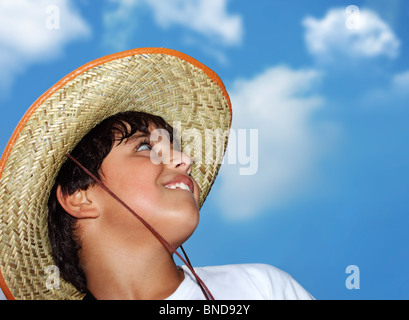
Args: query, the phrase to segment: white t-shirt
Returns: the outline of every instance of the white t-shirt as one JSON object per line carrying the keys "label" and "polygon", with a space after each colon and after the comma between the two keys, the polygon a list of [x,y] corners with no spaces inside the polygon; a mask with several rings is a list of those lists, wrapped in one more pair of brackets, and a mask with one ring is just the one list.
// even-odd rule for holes
{"label": "white t-shirt", "polygon": [[[206,285],[216,300],[311,300],[315,299],[288,274],[272,266],[264,264],[236,264],[232,265],[201,267],[195,267],[194,270]],[[174,293],[167,298],[167,300],[201,300],[205,299],[204,295],[197,283],[195,278],[191,272],[186,266],[182,266],[185,276],[185,278]]]}

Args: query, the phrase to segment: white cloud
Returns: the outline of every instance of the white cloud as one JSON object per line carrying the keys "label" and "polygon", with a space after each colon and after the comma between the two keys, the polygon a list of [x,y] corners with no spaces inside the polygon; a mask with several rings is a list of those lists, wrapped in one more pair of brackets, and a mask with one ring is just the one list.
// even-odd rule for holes
{"label": "white cloud", "polygon": [[[328,123],[318,122],[313,119],[324,105],[324,98],[314,93],[322,75],[314,70],[296,70],[283,66],[278,66],[269,69],[251,79],[236,81],[230,91],[233,108],[233,127],[236,133],[238,129],[258,129],[258,172],[253,175],[240,175],[239,168],[244,166],[238,160],[236,165],[228,164],[231,159],[225,159],[220,175],[220,180],[213,195],[219,199],[221,211],[231,218],[240,219],[250,218],[257,214],[263,209],[282,205],[295,198],[308,188],[311,176],[315,174],[315,167],[327,143],[333,136],[335,126]],[[247,139],[248,144],[250,134],[248,130]],[[233,144],[228,148],[236,148]],[[238,145],[244,142],[239,140]]]}
{"label": "white cloud", "polygon": [[310,17],[305,18],[302,23],[306,30],[305,37],[308,50],[311,54],[324,61],[347,57],[354,58],[363,58],[383,56],[394,58],[398,55],[400,43],[398,39],[387,23],[384,22],[375,12],[368,9],[360,9],[357,6],[355,12],[344,8],[337,8],[329,10],[325,16],[321,19]]}
{"label": "white cloud", "polygon": [[174,24],[183,26],[202,34],[210,38],[215,37],[227,45],[236,45],[240,43],[243,34],[241,17],[237,15],[232,15],[227,12],[227,0],[170,0],[166,1],[158,0],[146,0],[154,11],[155,19],[159,26],[166,28]]}
{"label": "white cloud", "polygon": [[0,78],[0,86],[3,90],[11,85],[17,74],[25,70],[27,66],[33,63],[40,62],[58,56],[62,52],[65,45],[71,41],[90,34],[90,29],[75,10],[70,6],[67,0],[39,0],[35,1],[27,0],[0,0],[0,68],[2,71]]}
{"label": "white cloud", "polygon": [[202,35],[209,40],[216,40],[217,44],[229,45],[236,45],[240,44],[243,34],[242,21],[240,16],[230,14],[227,10],[227,0],[117,0],[109,0],[109,9],[104,12],[105,42],[110,45],[116,48],[125,48],[134,34],[137,26],[137,19],[144,8],[151,8],[156,24],[161,28],[166,29],[175,26],[181,26],[198,34]]}

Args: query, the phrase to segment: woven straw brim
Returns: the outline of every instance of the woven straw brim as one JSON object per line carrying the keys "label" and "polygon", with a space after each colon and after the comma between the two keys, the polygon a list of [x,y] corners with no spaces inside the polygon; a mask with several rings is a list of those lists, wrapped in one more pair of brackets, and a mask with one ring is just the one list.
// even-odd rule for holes
{"label": "woven straw brim", "polygon": [[[54,265],[51,254],[47,231],[47,201],[59,169],[66,159],[65,154],[70,152],[88,131],[108,116],[127,110],[143,111],[161,116],[172,125],[174,121],[180,121],[182,131],[192,127],[201,133],[196,138],[202,153],[202,161],[193,165],[191,174],[201,188],[200,206],[204,202],[218,172],[227,143],[228,136],[224,135],[221,149],[217,143],[209,144],[204,133],[206,129],[228,132],[231,122],[231,108],[229,98],[221,81],[215,73],[197,61],[179,52],[167,49],[143,48],[112,55],[93,61],[71,73],[51,88],[32,105],[18,125],[0,161],[0,284],[8,299],[79,299],[83,296],[70,284],[60,279],[60,288],[47,289],[47,267]],[[188,145],[193,149],[191,140]]]}

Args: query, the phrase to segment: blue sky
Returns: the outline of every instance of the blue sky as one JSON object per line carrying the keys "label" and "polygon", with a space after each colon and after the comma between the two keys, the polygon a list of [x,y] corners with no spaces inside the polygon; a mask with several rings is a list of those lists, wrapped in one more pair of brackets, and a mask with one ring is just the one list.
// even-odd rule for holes
{"label": "blue sky", "polygon": [[[94,59],[115,52],[138,47],[167,47],[187,53],[212,68],[223,80],[232,99],[235,129],[258,130],[258,148],[257,171],[251,175],[240,175],[240,168],[246,168],[246,163],[225,163],[202,210],[199,228],[185,246],[193,264],[198,266],[237,263],[269,263],[288,272],[318,299],[409,299],[409,293],[409,196],[409,131],[407,126],[409,89],[409,2],[396,0],[347,1],[199,0],[106,0],[102,1],[82,0],[0,0],[0,110],[1,150],[3,150],[16,125],[27,109],[43,92],[69,72]],[[350,274],[345,271],[351,265],[359,267],[359,289],[347,289],[346,282]]]}

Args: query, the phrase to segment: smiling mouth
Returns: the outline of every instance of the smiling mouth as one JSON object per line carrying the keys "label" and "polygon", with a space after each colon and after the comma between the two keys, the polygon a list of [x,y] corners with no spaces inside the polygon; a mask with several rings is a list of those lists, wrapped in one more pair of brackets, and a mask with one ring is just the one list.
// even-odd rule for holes
{"label": "smiling mouth", "polygon": [[179,189],[177,188],[184,190],[186,190],[192,192],[192,191],[189,187],[189,186],[184,183],[175,183],[177,184],[170,185],[166,185],[165,188],[172,189]]}
{"label": "smiling mouth", "polygon": [[188,177],[183,175],[179,175],[175,177],[170,181],[164,185],[165,188],[175,190],[175,189],[179,189],[188,191],[192,193],[194,192],[194,186],[192,180]]}

